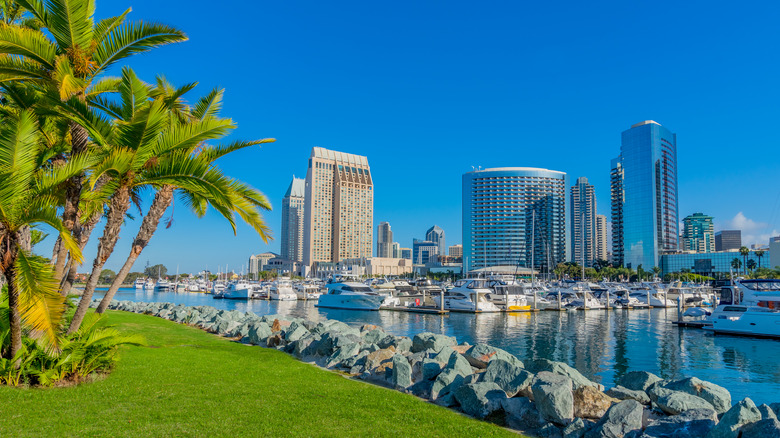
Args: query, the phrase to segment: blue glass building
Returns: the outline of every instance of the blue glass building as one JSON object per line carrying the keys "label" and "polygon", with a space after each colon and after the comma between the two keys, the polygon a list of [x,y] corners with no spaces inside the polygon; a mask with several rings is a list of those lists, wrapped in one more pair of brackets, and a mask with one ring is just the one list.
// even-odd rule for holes
{"label": "blue glass building", "polygon": [[[745,273],[746,263],[751,260],[756,263],[756,266],[767,267],[771,267],[778,263],[770,257],[770,251],[764,251],[760,258],[753,249],[745,259],[738,251],[699,253],[687,253],[665,254],[661,256],[659,267],[662,269],[662,275],[673,273],[687,272],[714,277],[721,277],[732,272],[736,275]],[[735,258],[741,262],[739,269],[735,268],[732,263]]]}
{"label": "blue glass building", "polygon": [[507,167],[472,171],[464,174],[462,179],[463,257],[465,271],[496,266],[520,266],[545,271],[570,258],[570,232],[567,195],[568,177],[566,173],[544,169],[516,167]]}
{"label": "blue glass building", "polygon": [[659,264],[661,254],[678,250],[679,236],[676,135],[656,122],[645,121],[635,125],[622,133],[621,151],[620,156],[612,161],[611,177],[613,229],[619,227],[618,231],[613,231],[613,251],[615,263],[634,269],[641,265],[648,270]]}

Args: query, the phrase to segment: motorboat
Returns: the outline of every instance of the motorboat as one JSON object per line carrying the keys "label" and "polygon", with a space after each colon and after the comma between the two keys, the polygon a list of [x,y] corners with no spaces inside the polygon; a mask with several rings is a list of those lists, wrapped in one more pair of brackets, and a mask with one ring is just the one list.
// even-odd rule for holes
{"label": "motorboat", "polygon": [[298,297],[293,289],[291,281],[287,280],[278,280],[273,283],[269,289],[270,299],[274,300],[285,301],[297,301]]}
{"label": "motorboat", "polygon": [[134,287],[136,290],[140,290],[144,289],[144,286],[146,282],[146,279],[140,277],[136,279],[134,283]]}
{"label": "motorboat", "polygon": [[226,287],[223,281],[219,280],[216,281],[212,283],[211,292],[216,296],[221,296],[223,293]]}
{"label": "motorboat", "polygon": [[229,283],[222,293],[222,297],[226,299],[251,299],[253,296],[253,288],[248,282],[241,280],[237,280]]}
{"label": "motorboat", "polygon": [[765,337],[780,338],[780,280],[776,279],[739,280],[734,284],[722,287],[720,293],[720,305],[715,309],[707,320],[711,325],[702,327],[715,333]]}
{"label": "motorboat", "polygon": [[[443,308],[447,310],[478,313],[485,312],[500,312],[500,309],[492,302],[486,296],[492,292],[488,285],[489,280],[483,279],[466,279],[468,280],[458,281],[452,289],[444,294],[444,303]],[[436,308],[442,307],[441,299],[441,295],[435,295],[432,297]]]}
{"label": "motorboat", "polygon": [[679,281],[675,284],[668,287],[667,294],[667,299],[671,300],[676,303],[678,299],[682,299],[684,307],[701,306],[712,306],[714,302],[715,297],[707,291],[701,288],[696,287],[696,288],[682,285]]}
{"label": "motorboat", "polygon": [[533,297],[529,293],[529,289],[524,283],[506,284],[503,282],[494,282],[488,286],[493,290],[486,296],[490,301],[499,306],[503,306],[508,311],[524,311],[531,310],[532,306],[529,303],[529,298],[532,303]]}
{"label": "motorboat", "polygon": [[311,282],[302,282],[294,285],[294,290],[298,299],[305,300],[318,299],[321,294],[320,286],[315,283]]}
{"label": "motorboat", "polygon": [[385,300],[385,296],[379,294],[373,291],[370,287],[358,282],[337,282],[327,284],[327,293],[319,296],[318,300],[317,307],[326,308],[360,310],[378,310]]}
{"label": "motorboat", "polygon": [[159,278],[161,279],[158,279],[154,286],[154,291],[159,293],[160,292],[168,292],[172,290],[175,291],[175,289],[173,289],[173,285],[166,279],[165,279]]}

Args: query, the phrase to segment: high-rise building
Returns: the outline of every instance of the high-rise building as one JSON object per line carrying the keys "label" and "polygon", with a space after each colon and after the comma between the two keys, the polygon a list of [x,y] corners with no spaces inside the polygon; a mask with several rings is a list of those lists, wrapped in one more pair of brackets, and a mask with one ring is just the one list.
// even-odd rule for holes
{"label": "high-rise building", "polygon": [[578,263],[583,264],[587,267],[593,266],[593,261],[597,258],[596,251],[597,246],[596,225],[596,199],[594,186],[588,183],[587,177],[580,177],[571,189],[571,211],[572,261]]}
{"label": "high-rise building", "polygon": [[596,225],[595,229],[596,243],[596,259],[608,261],[609,243],[609,234],[607,218],[603,215],[596,215]]}
{"label": "high-rise building", "polygon": [[282,204],[281,245],[281,258],[299,262],[303,260],[304,222],[305,199],[305,180],[300,178],[294,177],[283,199]]}
{"label": "high-rise building", "polygon": [[412,249],[410,248],[399,248],[400,258],[411,260],[412,258]]}
{"label": "high-rise building", "polygon": [[428,229],[425,237],[427,241],[435,242],[438,246],[438,255],[446,255],[445,237],[445,233],[443,229],[436,225]]}
{"label": "high-rise building", "polygon": [[335,263],[345,258],[371,257],[373,241],[373,183],[367,157],[334,151],[318,147],[313,147],[306,177],[304,244],[304,265],[310,267],[316,262],[328,262]]}
{"label": "high-rise building", "polygon": [[742,246],[741,235],[741,230],[722,230],[715,233],[715,250],[719,252],[722,251],[738,250]]}
{"label": "high-rise building", "polygon": [[463,245],[461,244],[457,244],[449,247],[449,254],[451,257],[458,258],[462,258],[463,254]]}
{"label": "high-rise building", "polygon": [[471,171],[463,175],[462,199],[463,253],[464,269],[468,271],[481,268],[504,265],[525,267],[540,270],[550,270],[559,263],[570,259],[570,233],[567,192],[568,178],[566,173],[544,169],[520,167],[505,167]]}
{"label": "high-rise building", "polygon": [[400,248],[400,244],[397,242],[393,242],[392,245],[392,257],[395,258],[403,258],[401,257]]}
{"label": "high-rise building", "polygon": [[424,241],[415,239],[413,240],[412,257],[413,264],[425,264],[432,260],[433,256],[439,254],[439,245],[435,242],[426,240]]}
{"label": "high-rise building", "polygon": [[272,252],[266,252],[259,254],[250,256],[248,266],[248,273],[251,275],[255,275],[262,271],[266,270],[266,268],[270,260],[279,257],[279,255]]}
{"label": "high-rise building", "polygon": [[707,253],[715,251],[714,227],[713,218],[702,213],[695,213],[688,216],[683,219],[683,231],[681,241],[680,249],[684,251],[693,251],[699,253]]}
{"label": "high-rise building", "polygon": [[376,257],[391,258],[393,257],[393,236],[390,224],[387,222],[381,222],[377,228],[377,244]]}
{"label": "high-rise building", "polygon": [[613,228],[613,257],[617,263],[635,269],[641,264],[646,270],[658,265],[660,255],[665,252],[672,252],[678,250],[679,232],[676,135],[656,122],[649,120],[634,125],[622,133],[620,154],[612,163],[611,176]]}

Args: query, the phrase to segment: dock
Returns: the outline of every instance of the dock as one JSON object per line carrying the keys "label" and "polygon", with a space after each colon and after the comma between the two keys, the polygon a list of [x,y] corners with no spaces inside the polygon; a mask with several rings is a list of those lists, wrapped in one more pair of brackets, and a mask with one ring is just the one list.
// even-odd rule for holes
{"label": "dock", "polygon": [[702,328],[712,326],[712,323],[707,321],[684,321],[672,321],[672,324],[679,327],[694,328]]}
{"label": "dock", "polygon": [[424,306],[384,306],[379,308],[382,310],[399,311],[406,312],[428,314],[437,314],[442,315],[447,314],[451,311],[432,307]]}

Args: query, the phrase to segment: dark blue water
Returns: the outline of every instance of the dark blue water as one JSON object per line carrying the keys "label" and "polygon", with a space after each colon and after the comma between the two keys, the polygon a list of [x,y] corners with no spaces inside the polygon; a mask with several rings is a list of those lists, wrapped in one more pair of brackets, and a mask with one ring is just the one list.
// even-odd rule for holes
{"label": "dark blue water", "polygon": [[716,335],[697,329],[680,329],[670,323],[676,316],[676,309],[551,312],[512,314],[471,314],[455,313],[443,316],[390,311],[367,312],[316,308],[315,302],[241,301],[212,299],[211,295],[192,293],[155,293],[121,288],[114,299],[150,302],[169,302],[191,306],[208,305],[219,309],[249,311],[259,314],[282,314],[314,320],[325,318],[339,320],[352,325],[375,324],[396,335],[411,336],[426,331],[454,336],[459,342],[486,343],[504,349],[525,361],[544,358],[568,363],[588,377],[610,388],[618,377],[631,370],[650,371],[664,378],[679,378],[693,376],[724,386],[731,391],[734,402],[748,396],[758,404],[780,401],[780,341]]}

